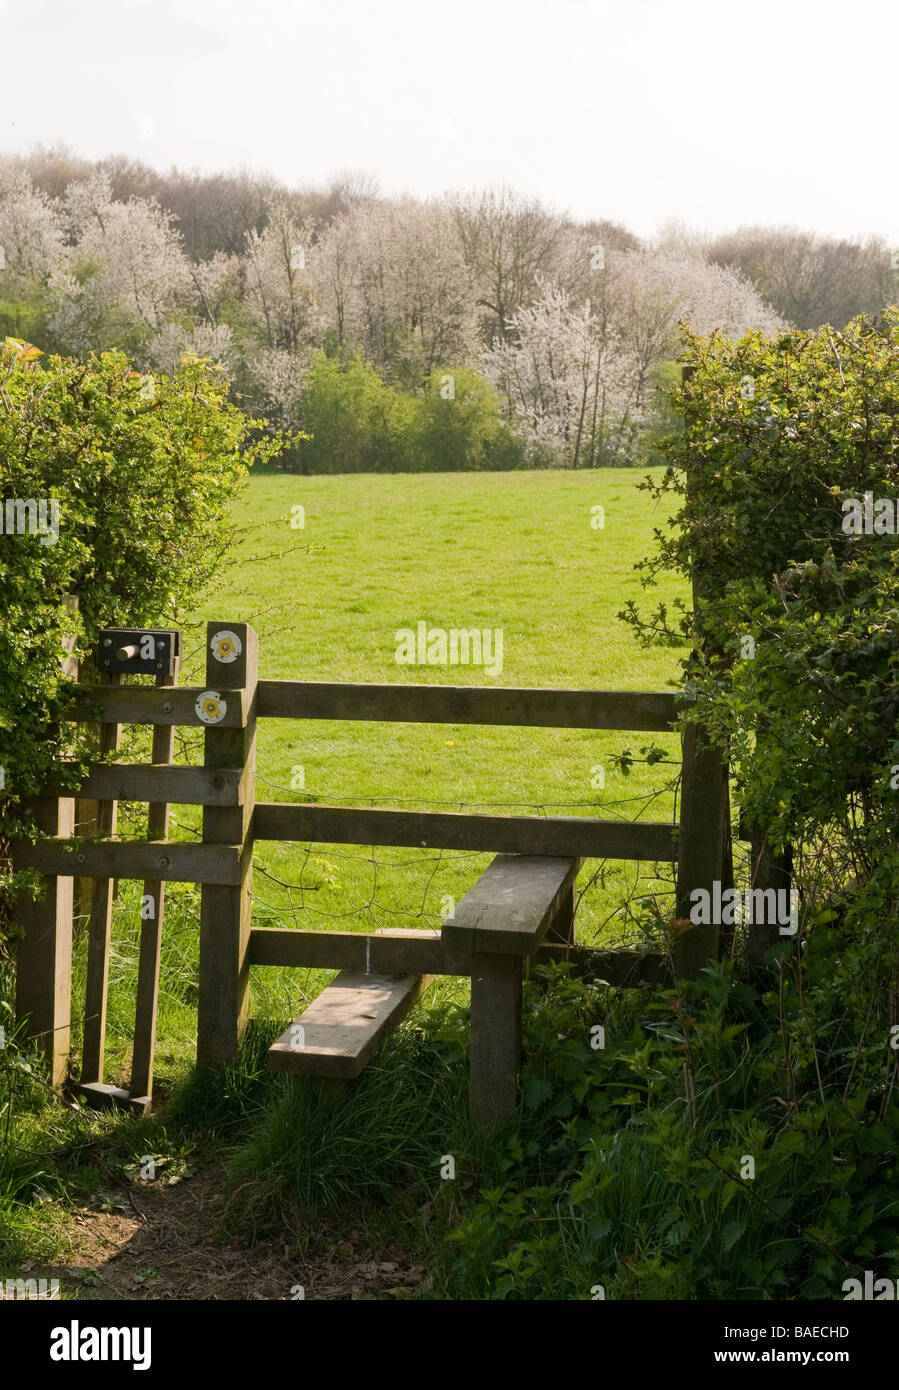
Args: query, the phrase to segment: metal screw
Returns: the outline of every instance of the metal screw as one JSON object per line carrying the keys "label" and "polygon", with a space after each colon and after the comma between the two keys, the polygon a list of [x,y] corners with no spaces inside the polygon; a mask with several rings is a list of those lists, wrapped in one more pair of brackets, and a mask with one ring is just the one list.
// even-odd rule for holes
{"label": "metal screw", "polygon": [[172,703],[168,701],[163,703],[162,708],[163,712],[169,714],[173,712],[174,707]]}
{"label": "metal screw", "polygon": [[76,856],[76,863],[80,864],[84,864],[86,861],[86,854],[82,853],[78,853]]}
{"label": "metal screw", "polygon": [[160,868],[165,869],[169,867],[170,861],[168,857],[163,856],[159,858],[158,864]]}
{"label": "metal screw", "polygon": [[156,663],[157,669],[162,669],[162,662],[158,662]]}
{"label": "metal screw", "polygon": [[112,639],[110,637],[105,638],[103,643],[104,647],[108,647],[112,645]]}

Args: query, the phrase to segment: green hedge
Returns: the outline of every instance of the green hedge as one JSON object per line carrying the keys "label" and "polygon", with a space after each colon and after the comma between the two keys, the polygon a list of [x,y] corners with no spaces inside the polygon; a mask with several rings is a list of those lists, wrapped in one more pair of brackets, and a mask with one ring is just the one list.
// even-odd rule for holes
{"label": "green hedge", "polygon": [[[9,340],[0,350],[0,472],[4,529],[0,541],[0,759],[4,785],[0,795],[0,837],[7,839],[27,828],[20,815],[21,799],[47,784],[54,759],[77,752],[71,727],[59,722],[69,686],[61,674],[67,638],[78,658],[87,655],[99,627],[112,624],[170,626],[178,622],[180,610],[217,571],[230,540],[229,509],[251,462],[271,455],[278,442],[252,442],[262,423],[249,420],[227,400],[226,389],[201,360],[185,361],[173,377],[137,375],[123,355],[111,352],[85,361],[42,356],[35,348]],[[7,862],[0,884],[7,909],[11,884]],[[70,595],[80,600],[77,614],[65,606]]]}

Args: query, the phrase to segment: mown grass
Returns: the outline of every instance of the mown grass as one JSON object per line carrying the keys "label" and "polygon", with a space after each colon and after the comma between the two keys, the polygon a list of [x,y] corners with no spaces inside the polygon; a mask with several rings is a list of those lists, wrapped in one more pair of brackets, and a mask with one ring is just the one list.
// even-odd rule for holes
{"label": "mown grass", "polygon": [[[639,650],[617,615],[641,590],[633,565],[651,549],[653,528],[664,523],[630,469],[595,473],[253,478],[235,516],[243,530],[239,556],[195,617],[251,622],[260,634],[260,671],[264,677],[663,690],[676,674],[676,653]],[[0,1160],[7,1188],[0,1190],[0,1251],[7,1263],[31,1245],[49,1249],[57,1206],[103,1180],[90,1145],[168,1154],[175,1163],[197,1142],[235,1146],[233,1219],[260,1235],[278,1212],[301,1236],[311,1218],[361,1204],[376,1229],[407,1221],[417,1240],[435,1239],[420,1209],[442,1201],[447,1220],[466,1183],[450,1188],[438,1178],[442,1155],[454,1154],[475,1173],[502,1169],[502,1147],[471,1135],[466,1119],[466,987],[463,981],[442,980],[366,1072],[343,1107],[330,1109],[292,1079],[272,1076],[265,1067],[264,1045],[331,977],[324,971],[254,969],[250,1006],[256,1024],[234,1066],[218,1080],[191,1076],[195,1035],[199,892],[191,885],[169,889],[163,944],[156,1066],[160,1095],[172,1098],[161,1119],[136,1122],[47,1108],[39,1080],[19,1080],[10,1154]],[[676,744],[671,736],[443,726],[261,721],[257,798],[670,820]],[[256,923],[366,930],[381,926],[439,926],[445,896],[461,897],[490,857],[359,847],[257,845],[254,912]],[[127,1081],[137,961],[139,884],[122,884],[116,904],[110,979],[107,1080]],[[636,895],[669,891],[664,867],[587,864],[577,926],[583,940],[618,940],[631,930],[624,904]],[[487,678],[479,668],[397,666],[395,632],[423,620],[431,627],[503,629],[504,670]],[[672,765],[635,764],[628,778],[613,763],[614,754],[650,743],[664,747]],[[202,627],[190,630],[183,683],[203,683]],[[201,824],[198,808],[175,807],[173,833],[194,838]],[[76,940],[76,1017],[83,992],[84,924]],[[191,733],[179,741],[179,755],[200,762],[200,741]],[[303,530],[289,525],[297,504],[306,511]],[[591,526],[591,507],[604,507],[605,527]],[[673,581],[658,594],[669,603],[680,591]],[[402,1189],[412,1196],[391,1208],[389,1195]],[[36,1186],[54,1199],[36,1205]]]}

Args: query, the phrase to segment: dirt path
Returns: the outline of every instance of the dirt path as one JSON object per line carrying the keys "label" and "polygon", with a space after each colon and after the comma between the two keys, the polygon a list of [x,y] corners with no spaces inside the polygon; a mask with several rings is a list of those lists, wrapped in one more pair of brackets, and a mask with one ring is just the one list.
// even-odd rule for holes
{"label": "dirt path", "polygon": [[77,1210],[70,1219],[70,1253],[64,1265],[23,1267],[22,1274],[43,1274],[59,1278],[63,1294],[86,1300],[288,1300],[300,1298],[323,1300],[359,1300],[408,1298],[414,1290],[427,1288],[425,1268],[412,1262],[403,1250],[394,1246],[374,1260],[365,1248],[361,1233],[353,1232],[330,1249],[325,1245],[307,1257],[298,1257],[287,1247],[269,1241],[251,1246],[215,1238],[225,1201],[214,1171],[207,1170],[174,1186],[140,1189],[129,1186],[130,1205],[128,1211]]}

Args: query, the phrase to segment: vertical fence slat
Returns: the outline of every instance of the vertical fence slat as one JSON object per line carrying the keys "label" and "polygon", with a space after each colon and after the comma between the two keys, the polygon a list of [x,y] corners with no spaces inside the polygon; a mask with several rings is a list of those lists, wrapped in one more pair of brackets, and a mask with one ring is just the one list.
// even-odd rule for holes
{"label": "vertical fence slat", "polygon": [[[245,729],[207,729],[205,736],[205,766],[209,768],[240,767],[245,769],[246,798],[242,807],[203,808],[203,843],[222,843],[242,846],[241,884],[231,887],[203,884],[201,906],[197,1062],[200,1067],[221,1067],[234,1055],[247,1022],[249,971],[247,958],[252,906],[252,820],[255,792],[256,725],[258,665],[258,638],[253,629],[245,624],[214,622],[207,625],[206,683],[210,691],[246,686],[249,693],[249,713]],[[216,655],[221,633],[237,636],[241,650],[235,660],[226,649],[227,661]]]}
{"label": "vertical fence slat", "polygon": [[[152,1094],[153,1070],[158,1000],[160,957],[165,904],[165,883],[160,880],[148,880],[143,883],[142,902],[150,898],[154,906],[154,916],[141,921],[131,1081],[129,1086],[132,1102],[146,1101],[148,1107]],[[153,764],[172,764],[174,751],[174,726],[158,725],[154,727],[151,754]],[[163,802],[150,802],[148,809],[148,839],[166,839],[168,835],[169,805]],[[156,687],[175,686],[178,679],[178,663],[172,676],[164,675],[157,678]]]}
{"label": "vertical fence slat", "polygon": [[[81,1082],[103,1082],[112,911],[115,881],[110,879],[94,879],[92,888],[85,997]],[[115,835],[117,823],[117,801],[97,802],[96,828],[99,835],[109,836]],[[100,726],[100,756],[119,750],[122,725],[105,723]],[[121,685],[122,675],[108,675],[102,683],[112,685]]]}
{"label": "vertical fence slat", "polygon": [[[66,1080],[70,1045],[73,881],[71,877],[43,877],[43,898],[36,902],[23,895],[17,901],[14,920],[25,934],[18,942],[16,964],[16,1016],[19,1021],[27,1018],[25,1038],[36,1040],[47,1059],[53,1085],[60,1085]],[[35,820],[42,833],[52,836],[72,835],[74,822],[74,800],[70,798],[33,798],[22,809]]]}

